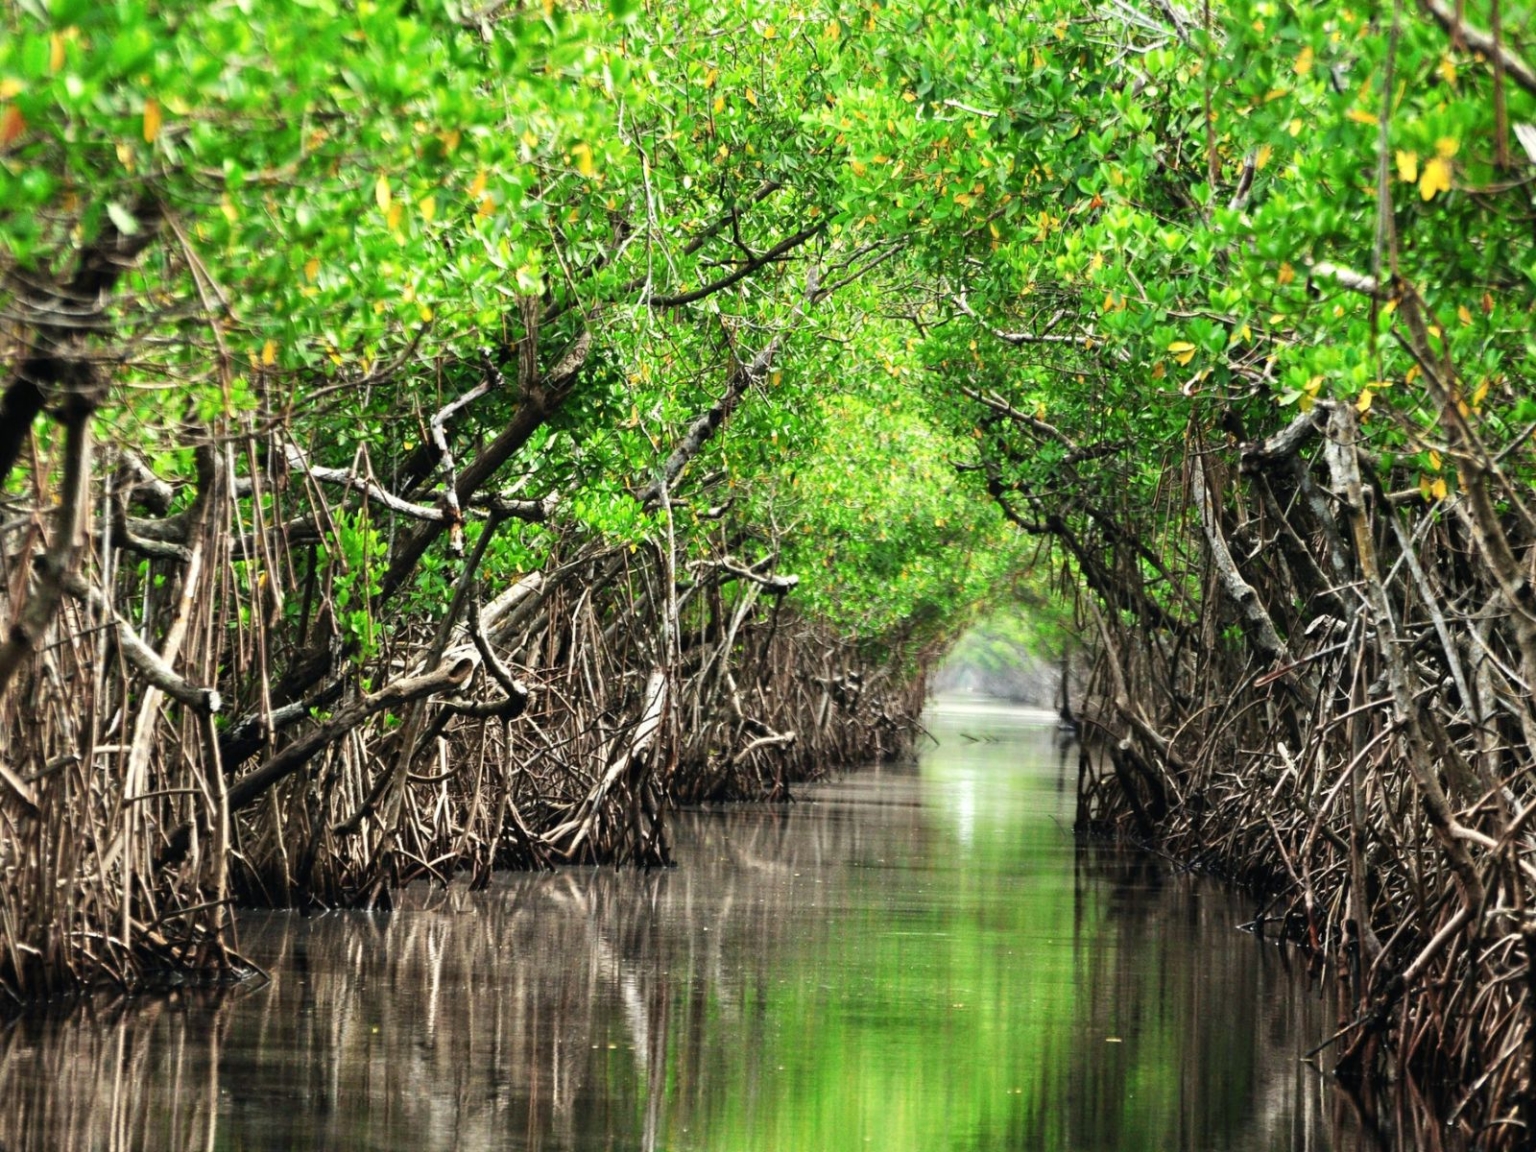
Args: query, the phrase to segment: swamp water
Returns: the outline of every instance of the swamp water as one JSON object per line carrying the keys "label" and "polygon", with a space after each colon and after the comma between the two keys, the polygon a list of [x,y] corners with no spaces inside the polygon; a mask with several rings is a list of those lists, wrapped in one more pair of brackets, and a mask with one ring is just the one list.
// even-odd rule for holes
{"label": "swamp water", "polygon": [[698,1150],[702,1152],[950,1152],[954,1150],[1304,1150],[1366,1146],[1354,1137],[1330,1145],[1333,1089],[1297,1058],[1329,1031],[1330,1015],[1290,955],[1235,930],[1253,909],[1246,899],[1133,851],[1076,848],[1071,832],[1076,760],[1040,715],[948,700],[929,714],[934,736],[916,766],[881,767],[800,791],[798,803],[676,813],[672,825],[679,868],[651,873],[594,869],[498,877],[488,891],[411,889],[394,915],[242,914],[240,948],[273,973],[270,984],[223,994],[140,1001],[121,1008],[25,1018],[0,1031],[0,1149],[463,1150]]}

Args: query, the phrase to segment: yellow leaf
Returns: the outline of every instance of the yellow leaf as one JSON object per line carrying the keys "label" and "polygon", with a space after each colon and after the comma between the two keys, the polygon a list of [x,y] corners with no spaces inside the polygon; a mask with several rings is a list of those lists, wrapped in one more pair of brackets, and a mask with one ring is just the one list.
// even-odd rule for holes
{"label": "yellow leaf", "polygon": [[1491,378],[1485,378],[1474,391],[1472,402],[1474,408],[1479,407],[1485,399],[1490,389],[1491,383]]}
{"label": "yellow leaf", "polygon": [[1451,169],[1446,159],[1437,155],[1425,164],[1418,183],[1419,193],[1423,201],[1430,201],[1438,192],[1447,192],[1451,190]]}
{"label": "yellow leaf", "polygon": [[754,108],[758,106],[758,99],[753,89],[749,87],[746,89],[745,96],[746,99]]}
{"label": "yellow leaf", "polygon": [[146,143],[154,143],[158,136],[162,125],[162,112],[160,103],[156,98],[150,97],[145,103],[143,114],[142,134]]}
{"label": "yellow leaf", "polygon": [[1314,63],[1314,53],[1311,45],[1303,47],[1294,64],[1294,71],[1299,75],[1305,76],[1312,71]]}
{"label": "yellow leaf", "polygon": [[1370,388],[1362,389],[1355,406],[1358,413],[1364,414],[1369,411],[1372,405],[1373,399],[1373,393]]}
{"label": "yellow leaf", "polygon": [[1168,351],[1174,355],[1176,361],[1181,365],[1189,365],[1197,350],[1195,345],[1186,341],[1174,341],[1168,345]]}
{"label": "yellow leaf", "polygon": [[903,92],[902,96],[902,100],[908,104],[915,102],[917,98],[913,92],[909,90]]}
{"label": "yellow leaf", "polygon": [[400,202],[392,202],[386,213],[386,219],[387,225],[391,231],[398,231],[400,227],[403,214],[403,204]]}
{"label": "yellow leaf", "polygon": [[1447,483],[1443,477],[1437,477],[1430,486],[1431,495],[1438,500],[1444,499],[1447,495]]}
{"label": "yellow leaf", "polygon": [[276,359],[277,347],[276,342],[269,338],[264,344],[261,356],[261,363],[265,366],[270,366],[274,364]]}
{"label": "yellow leaf", "polygon": [[1166,367],[1164,363],[1160,362],[1152,368],[1151,376],[1153,380],[1160,380],[1164,378],[1166,374]]}
{"label": "yellow leaf", "polygon": [[1458,141],[1450,137],[1442,137],[1437,139],[1435,149],[1437,156],[1448,160],[1456,154],[1459,148]]}
{"label": "yellow leaf", "polygon": [[774,39],[776,36],[776,26],[769,24],[764,30],[763,35],[765,39]]}
{"label": "yellow leaf", "polygon": [[376,181],[374,193],[376,203],[380,211],[387,213],[392,202],[392,195],[388,179],[384,174],[380,174]]}
{"label": "yellow leaf", "polygon": [[51,35],[49,68],[50,72],[57,72],[64,66],[66,58],[66,44],[64,34],[56,32]]}
{"label": "yellow leaf", "polygon": [[1454,87],[1457,79],[1457,68],[1448,54],[1442,60],[1436,71],[1445,83]]}
{"label": "yellow leaf", "polygon": [[1432,471],[1439,472],[1442,468],[1442,458],[1438,451],[1431,449],[1428,453],[1428,458]]}
{"label": "yellow leaf", "polygon": [[1291,284],[1295,279],[1295,271],[1291,264],[1287,262],[1282,262],[1277,274],[1277,281],[1279,285],[1283,286]]}
{"label": "yellow leaf", "polygon": [[521,141],[527,148],[532,149],[536,147],[538,143],[538,136],[530,129],[526,129],[520,137]]}
{"label": "yellow leaf", "polygon": [[826,38],[832,40],[836,40],[840,37],[841,31],[840,22],[835,19],[829,21],[826,27]]}
{"label": "yellow leaf", "polygon": [[1379,118],[1373,113],[1363,109],[1354,108],[1346,111],[1346,118],[1355,122],[1374,127],[1379,125]]}
{"label": "yellow leaf", "polygon": [[9,100],[26,89],[23,83],[11,77],[0,78],[0,100]]}
{"label": "yellow leaf", "polygon": [[486,195],[479,202],[476,213],[479,218],[488,218],[495,212],[495,204],[492,196]]}
{"label": "yellow leaf", "polygon": [[1408,183],[1416,183],[1418,179],[1418,160],[1417,155],[1414,151],[1397,150],[1395,154],[1396,165],[1399,179]]}
{"label": "yellow leaf", "polygon": [[221,198],[220,211],[230,223],[234,223],[238,217],[238,213],[233,202],[227,194]]}
{"label": "yellow leaf", "polygon": [[1458,317],[1464,326],[1472,323],[1472,316],[1470,310],[1464,305],[1460,305],[1457,310]]}
{"label": "yellow leaf", "polygon": [[1287,131],[1290,136],[1295,137],[1299,136],[1304,126],[1301,119],[1297,118],[1291,120],[1287,127]]}
{"label": "yellow leaf", "polygon": [[1431,483],[1430,478],[1426,475],[1421,474],[1419,481],[1419,490],[1422,498],[1426,501],[1431,500]]}
{"label": "yellow leaf", "polygon": [[722,94],[717,96],[713,104],[713,112],[718,115],[725,109],[726,103],[725,96]]}
{"label": "yellow leaf", "polygon": [[1000,240],[1001,234],[995,222],[989,222],[988,226],[991,236],[996,240]]}
{"label": "yellow leaf", "polygon": [[304,266],[304,272],[307,280],[312,283],[316,280],[321,266],[320,259],[313,257],[308,260]]}
{"label": "yellow leaf", "polygon": [[595,176],[596,172],[591,146],[584,142],[574,146],[572,152],[579,174],[585,178],[591,178]]}
{"label": "yellow leaf", "polygon": [[424,221],[430,223],[435,219],[436,209],[436,202],[434,196],[428,195],[419,203],[419,211]]}
{"label": "yellow leaf", "polygon": [[850,162],[850,166],[853,172],[857,176],[862,177],[866,174],[867,168],[865,164],[859,160],[855,159]]}
{"label": "yellow leaf", "polygon": [[469,187],[468,192],[470,199],[474,200],[478,200],[484,192],[487,185],[487,173],[482,169],[477,174],[475,178]]}
{"label": "yellow leaf", "polygon": [[1264,144],[1255,152],[1255,167],[1260,170],[1266,167],[1272,156],[1273,151],[1272,146],[1268,144]]}
{"label": "yellow leaf", "polygon": [[707,72],[703,82],[703,87],[707,90],[713,87],[718,76],[718,69],[712,67]]}

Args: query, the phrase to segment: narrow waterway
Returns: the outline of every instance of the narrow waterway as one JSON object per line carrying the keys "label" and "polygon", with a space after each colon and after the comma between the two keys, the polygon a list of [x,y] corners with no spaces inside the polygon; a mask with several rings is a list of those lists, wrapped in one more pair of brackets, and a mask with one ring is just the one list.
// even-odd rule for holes
{"label": "narrow waterway", "polygon": [[0,1032],[0,1149],[64,1149],[695,1150],[702,1152],[947,1152],[951,1150],[1306,1150],[1330,1148],[1331,1089],[1297,1058],[1330,1029],[1328,1013],[1288,953],[1235,930],[1252,908],[1232,893],[1132,851],[1076,848],[1071,832],[1075,763],[1039,718],[995,706],[947,703],[932,712],[935,737],[916,766],[876,768],[803,791],[797,803],[679,813],[674,824],[679,868],[647,874],[586,869],[500,877],[486,893],[414,889],[394,915],[244,915],[240,947],[273,973],[266,986],[22,1020]]}

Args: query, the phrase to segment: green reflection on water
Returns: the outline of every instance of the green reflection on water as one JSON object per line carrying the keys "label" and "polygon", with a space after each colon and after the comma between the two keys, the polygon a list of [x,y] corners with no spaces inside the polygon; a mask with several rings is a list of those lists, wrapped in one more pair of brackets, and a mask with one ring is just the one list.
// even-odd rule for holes
{"label": "green reflection on water", "polygon": [[[940,746],[924,755],[917,779],[880,784],[887,806],[876,807],[862,779],[823,790],[821,806],[857,805],[860,820],[882,819],[881,857],[823,861],[819,873],[828,926],[773,954],[773,975],[750,1005],[708,1003],[713,1028],[701,1063],[669,1047],[667,1122],[661,1146],[723,1150],[1076,1148],[1157,1149],[1286,1141],[1289,1123],[1264,1134],[1256,1089],[1272,1089],[1293,1102],[1295,1048],[1256,1037],[1263,958],[1245,954],[1239,964],[1210,954],[1213,942],[1235,953],[1250,951],[1242,938],[1214,941],[1202,928],[1202,895],[1229,929],[1232,903],[1218,893],[1168,885],[1144,860],[1106,851],[1098,861],[1078,860],[1070,837],[1071,791],[1046,731],[1021,731],[1013,717],[982,714],[939,715]],[[684,1003],[672,1022],[685,1035],[697,1026]],[[1266,1055],[1276,1084],[1254,1083]],[[688,1085],[700,1066],[711,1083]]]}
{"label": "green reflection on water", "polygon": [[1070,834],[1075,759],[1059,759],[1053,732],[1001,709],[942,710],[931,723],[941,742],[914,767],[872,770],[806,791],[799,803],[676,814],[679,869],[649,873],[593,869],[501,877],[487,893],[413,888],[395,915],[243,916],[242,948],[274,972],[271,985],[229,996],[138,1002],[115,1011],[33,1017],[0,1032],[0,1147],[12,1152],[52,1149],[296,1149],[764,1152],[1324,1148],[1320,1084],[1294,1058],[1325,1032],[1305,982],[1279,951],[1234,932],[1242,901],[1140,854],[1076,846]]}

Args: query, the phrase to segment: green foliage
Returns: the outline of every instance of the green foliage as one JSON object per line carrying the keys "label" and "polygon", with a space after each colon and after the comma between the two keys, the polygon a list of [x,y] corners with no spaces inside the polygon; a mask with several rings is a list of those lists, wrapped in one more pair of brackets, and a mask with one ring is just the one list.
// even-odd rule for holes
{"label": "green foliage", "polygon": [[[1430,500],[1449,491],[1416,367],[1394,336],[1398,312],[1315,271],[1321,261],[1384,277],[1395,266],[1426,302],[1470,413],[1500,443],[1531,422],[1528,231],[1511,174],[1525,159],[1504,124],[1536,120],[1531,95],[1506,82],[1501,121],[1487,63],[1426,20],[1344,0],[1302,9],[1256,0],[1219,5],[1208,29],[1069,4],[846,6],[555,4],[480,17],[457,5],[338,0],[92,5],[62,1],[13,7],[0,47],[0,238],[13,305],[22,276],[58,272],[109,223],[128,233],[151,197],[171,214],[163,241],[114,300],[112,322],[124,362],[104,422],[173,480],[193,475],[179,427],[283,425],[319,464],[367,467],[386,484],[423,441],[429,414],[480,382],[483,345],[511,372],[535,300],[549,361],[585,327],[597,341],[580,389],[532,437],[505,479],[532,495],[563,494],[557,527],[504,527],[485,562],[498,581],[541,566],[570,531],[638,546],[666,528],[633,500],[737,366],[787,329],[780,356],[691,466],[678,498],[684,535],[709,531],[699,514],[731,495],[746,532],[807,580],[799,599],[850,634],[871,638],[951,630],[1020,561],[1022,545],[985,502],[988,487],[1030,495],[1027,522],[1070,486],[1088,518],[1160,502],[1166,461],[1189,439],[1260,433],[1325,396],[1360,406],[1390,484],[1419,484]],[[454,428],[461,444],[484,444],[521,403],[512,385],[465,412]],[[442,602],[451,558],[434,549],[415,574],[414,605]],[[1029,436],[977,393],[1052,426],[1056,437]],[[759,258],[786,238],[819,226],[773,262]],[[350,612],[367,612],[365,589],[341,584]],[[833,295],[809,299],[811,266]],[[1179,595],[1148,565],[1156,596]]]}
{"label": "green foliage", "polygon": [[[764,509],[755,515],[781,526],[785,566],[807,580],[803,603],[851,636],[874,639],[898,633],[928,637],[944,634],[1005,576],[1016,556],[997,511],[968,484],[957,480],[951,461],[960,445],[935,428],[902,385],[875,384],[865,396],[846,394],[823,402],[815,415],[820,426],[813,439],[798,445],[794,464],[772,480]],[[876,375],[899,380],[903,367],[888,361],[869,370]]]}

